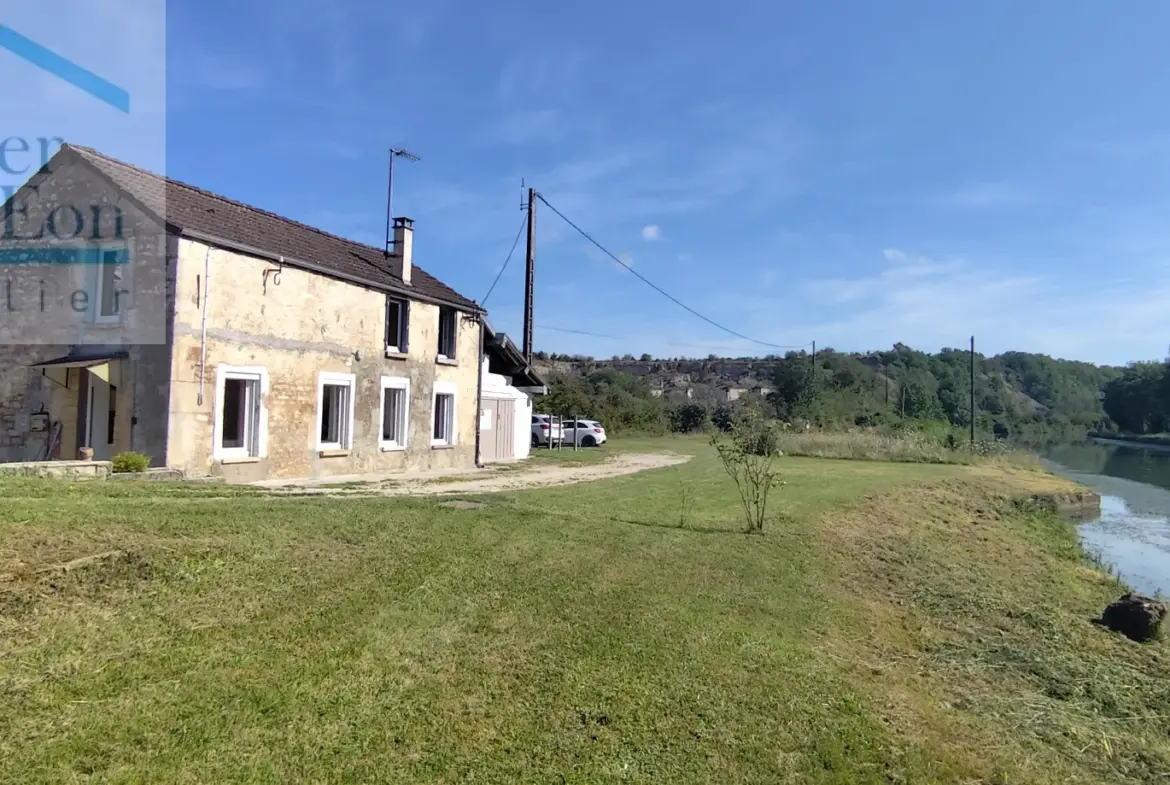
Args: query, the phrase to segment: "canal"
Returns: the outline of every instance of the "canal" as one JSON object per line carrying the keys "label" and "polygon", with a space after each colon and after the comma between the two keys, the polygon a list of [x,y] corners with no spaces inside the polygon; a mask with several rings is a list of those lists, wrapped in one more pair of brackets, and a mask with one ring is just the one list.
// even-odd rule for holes
{"label": "canal", "polygon": [[1100,517],[1080,525],[1079,530],[1084,546],[1118,571],[1124,581],[1137,591],[1152,594],[1160,591],[1170,593],[1170,449],[1102,441],[1052,447],[1044,452],[1046,466],[1052,471],[1091,488],[1102,496]]}

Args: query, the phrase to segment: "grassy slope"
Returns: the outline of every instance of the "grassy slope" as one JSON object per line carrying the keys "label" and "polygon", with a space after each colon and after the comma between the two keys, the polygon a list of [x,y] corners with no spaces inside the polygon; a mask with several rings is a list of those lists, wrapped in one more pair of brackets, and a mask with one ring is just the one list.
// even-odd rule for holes
{"label": "grassy slope", "polygon": [[[1028,471],[786,458],[777,520],[763,538],[738,535],[734,493],[711,452],[698,440],[666,440],[658,445],[697,453],[690,465],[585,486],[485,497],[487,508],[460,512],[420,499],[271,499],[250,490],[209,487],[6,483],[0,506],[0,780],[20,783],[86,781],[246,782],[711,782],[1142,782],[1170,770],[1170,670],[1158,657],[1161,646],[1137,647],[1086,623],[1119,589],[1082,565],[1071,527],[1034,514],[1003,519],[1003,493],[1057,489],[1061,483]],[[113,548],[127,548],[140,557],[50,580],[31,575],[35,567]],[[675,528],[683,487],[696,503],[687,529]]]}

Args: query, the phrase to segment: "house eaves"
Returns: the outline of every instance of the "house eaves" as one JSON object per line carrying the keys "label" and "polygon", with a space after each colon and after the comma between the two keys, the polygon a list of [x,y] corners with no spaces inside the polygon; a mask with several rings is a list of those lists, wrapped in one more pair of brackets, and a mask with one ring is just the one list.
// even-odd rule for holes
{"label": "house eaves", "polygon": [[401,261],[379,249],[336,236],[315,228],[142,169],[109,157],[89,148],[65,144],[57,156],[72,156],[86,165],[147,213],[156,217],[174,234],[227,249],[256,256],[310,272],[424,302],[451,306],[481,316],[485,310],[415,265],[410,285],[401,280]]}

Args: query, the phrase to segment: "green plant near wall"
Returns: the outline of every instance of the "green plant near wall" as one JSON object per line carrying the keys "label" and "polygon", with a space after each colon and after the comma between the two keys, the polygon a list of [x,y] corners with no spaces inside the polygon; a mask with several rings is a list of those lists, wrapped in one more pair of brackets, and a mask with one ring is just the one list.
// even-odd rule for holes
{"label": "green plant near wall", "polygon": [[118,454],[113,457],[112,462],[113,472],[118,473],[136,473],[145,472],[149,467],[149,458],[141,453],[131,451],[127,451]]}

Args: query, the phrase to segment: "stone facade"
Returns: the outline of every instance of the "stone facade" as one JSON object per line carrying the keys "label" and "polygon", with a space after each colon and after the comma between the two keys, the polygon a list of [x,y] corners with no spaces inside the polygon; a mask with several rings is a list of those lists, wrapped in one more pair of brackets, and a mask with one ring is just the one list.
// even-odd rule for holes
{"label": "stone facade", "polygon": [[[415,301],[410,302],[408,353],[386,357],[386,294],[286,266],[276,278],[277,264],[185,239],[179,243],[177,289],[169,410],[171,429],[166,464],[194,474],[221,474],[232,480],[329,476],[339,474],[474,466],[480,334],[479,323],[458,313],[455,361],[438,359],[439,306]],[[213,440],[218,388],[216,375],[220,366],[265,368],[269,387],[261,400],[267,416],[267,451],[260,459],[233,462],[213,461]],[[319,373],[354,374],[352,445],[346,450],[328,451],[317,449]],[[380,445],[382,376],[409,379],[409,431],[405,449],[383,450]],[[454,385],[456,442],[452,447],[432,447],[435,382]],[[206,342],[203,338],[203,310],[207,311]]]}
{"label": "stone facade", "polygon": [[[165,395],[171,271],[164,225],[91,169],[67,156],[59,156],[21,188],[6,207],[0,231],[0,251],[6,254],[0,268],[0,461],[22,461],[43,458],[51,430],[34,431],[29,427],[32,412],[46,412],[61,428],[60,459],[77,458],[78,429],[85,429],[84,369],[73,368],[44,371],[29,366],[76,353],[122,353],[128,356],[109,365],[114,394],[114,438],[106,451],[141,450],[157,461],[165,460],[166,422],[163,408],[157,405],[160,391]],[[116,278],[103,283],[116,294],[117,319],[102,315],[99,255],[113,252],[119,259]],[[73,262],[62,264],[63,254],[73,254]]]}
{"label": "stone facade", "polygon": [[[96,319],[95,264],[0,264],[0,442],[0,462],[41,459],[49,434],[30,428],[31,413],[44,411],[61,430],[59,458],[74,459],[87,434],[109,426],[106,454],[132,449],[147,454],[153,467],[171,466],[193,477],[215,475],[234,481],[474,466],[482,330],[477,315],[455,312],[455,358],[438,357],[439,304],[410,299],[407,351],[389,356],[386,346],[387,293],[374,288],[214,244],[166,233],[154,216],[82,163],[63,163],[35,177],[18,196],[17,220],[0,227],[0,250],[26,247],[51,215],[74,215],[58,208],[69,203],[93,205],[94,226],[85,225],[62,245],[87,253],[105,253],[111,242],[129,256],[117,279],[122,305],[118,320]],[[217,448],[217,413],[224,411],[223,377],[233,368],[263,369],[259,454],[225,456]],[[320,449],[321,373],[352,375],[352,426],[345,449]],[[406,444],[381,443],[383,377],[409,381]],[[436,389],[453,396],[453,437],[443,444],[432,444]],[[117,357],[95,367],[30,368],[35,364],[80,354]],[[90,384],[109,392],[109,421],[87,422]],[[39,306],[43,289],[55,311],[36,314],[42,330],[30,329],[28,307]],[[43,236],[35,242],[53,247],[63,244]],[[71,307],[85,302],[89,312]]]}

